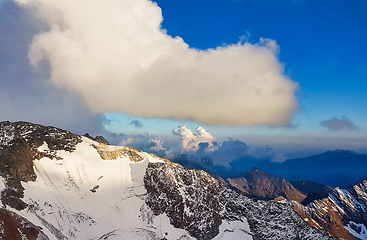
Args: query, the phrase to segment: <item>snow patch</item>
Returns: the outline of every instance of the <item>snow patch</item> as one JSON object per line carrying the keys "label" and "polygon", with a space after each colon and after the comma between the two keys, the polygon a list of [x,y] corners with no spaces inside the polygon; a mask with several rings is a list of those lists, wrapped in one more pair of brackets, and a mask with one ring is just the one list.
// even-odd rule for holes
{"label": "snow patch", "polygon": [[228,239],[233,240],[253,240],[252,236],[253,234],[251,232],[247,221],[246,218],[242,218],[241,221],[232,221],[234,222],[223,221],[219,228],[220,233],[212,240]]}
{"label": "snow patch", "polygon": [[365,225],[364,224],[360,224],[350,221],[347,226],[344,227],[354,236],[360,239],[367,239],[367,230]]}
{"label": "snow patch", "polygon": [[[30,208],[19,213],[25,217],[32,220],[37,225],[42,225],[57,238],[64,236],[70,239],[93,239],[115,230],[121,234],[129,236],[125,229],[139,229],[147,227],[139,220],[140,206],[144,204],[142,197],[146,193],[143,183],[143,177],[148,164],[148,160],[137,163],[131,163],[128,157],[124,157],[114,160],[103,160],[92,145],[90,140],[84,141],[78,144],[75,151],[71,153],[66,151],[56,151],[56,155],[63,160],[52,160],[46,157],[34,161],[34,169],[38,179],[34,182],[22,182],[25,192],[24,200],[29,204]],[[48,150],[47,144],[43,144],[38,150],[43,152]],[[56,232],[56,228],[61,232]],[[89,191],[93,189],[95,192]]]}

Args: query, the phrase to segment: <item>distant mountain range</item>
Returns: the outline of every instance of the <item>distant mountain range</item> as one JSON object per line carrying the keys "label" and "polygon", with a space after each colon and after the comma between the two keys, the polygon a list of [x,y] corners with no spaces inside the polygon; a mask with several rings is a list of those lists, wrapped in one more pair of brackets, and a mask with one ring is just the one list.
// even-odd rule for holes
{"label": "distant mountain range", "polygon": [[[340,187],[345,188],[360,183],[367,178],[367,154],[358,154],[353,151],[345,150],[330,150],[323,153],[301,158],[287,160],[282,163],[276,163],[269,160],[262,159],[257,161],[249,157],[249,162],[246,160],[236,160],[230,163],[230,168],[218,165],[215,165],[210,162],[206,161],[184,154],[171,158],[172,161],[179,163],[185,167],[204,170],[217,177],[225,179],[230,178],[243,178],[249,169],[256,168],[263,171],[283,178],[294,183],[298,181],[304,183],[310,181],[333,187]],[[323,195],[326,193],[319,192]]]}
{"label": "distant mountain range", "polygon": [[296,181],[309,180],[326,185],[334,187],[338,186],[344,188],[360,183],[367,178],[367,154],[358,154],[352,151],[344,150],[335,150],[333,151],[329,151],[308,157],[288,160],[282,163],[263,162],[256,167],[262,171],[276,175],[286,179],[289,181]]}
{"label": "distant mountain range", "polygon": [[[109,240],[130,239],[204,239],[250,239],[254,240],[297,239],[303,240],[360,239],[367,239],[367,180],[346,188],[333,188],[326,185],[310,181],[288,181],[282,177],[267,173],[257,168],[244,172],[213,165],[207,162],[199,163],[183,157],[176,160],[193,169],[188,169],[178,164],[151,154],[126,146],[110,146],[104,137],[80,136],[61,129],[23,122],[0,122],[0,187],[2,207],[0,209],[0,239],[22,240],[73,239]],[[348,167],[338,172],[336,166],[346,166],[346,159],[353,167],[358,178],[363,176],[363,169],[356,169],[356,166],[364,166],[365,155],[347,151],[338,150],[300,159],[289,160],[281,164],[265,163],[261,165],[278,171],[281,166],[299,171],[308,179],[316,179],[312,176],[307,178],[306,171],[323,173],[328,177],[333,169],[338,174],[351,174]],[[200,168],[209,168],[210,175]]]}

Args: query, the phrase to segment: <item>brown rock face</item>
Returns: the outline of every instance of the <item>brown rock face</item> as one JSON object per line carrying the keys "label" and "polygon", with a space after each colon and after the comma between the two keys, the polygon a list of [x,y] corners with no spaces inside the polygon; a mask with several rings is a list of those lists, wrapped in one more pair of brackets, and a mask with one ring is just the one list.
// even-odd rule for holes
{"label": "brown rock face", "polygon": [[126,146],[120,149],[114,150],[108,150],[108,147],[104,144],[100,144],[96,146],[94,146],[97,150],[97,151],[103,160],[114,160],[122,156],[127,157],[133,162],[139,162],[143,160],[143,158],[137,153],[140,152],[142,151],[129,147]]}
{"label": "brown rock face", "polygon": [[[21,184],[21,181],[35,181],[36,177],[33,168],[33,160],[43,158],[47,153],[41,153],[36,149],[46,142],[50,150],[62,150],[71,151],[75,150],[75,145],[82,141],[80,137],[67,131],[53,127],[49,127],[23,122],[0,122],[0,174],[5,179],[6,189],[1,192],[1,200],[3,204],[8,205],[19,210],[24,209],[27,205],[20,199],[24,197],[23,193],[24,189]],[[53,158],[52,154],[46,156]]]}
{"label": "brown rock face", "polygon": [[310,226],[321,229],[325,229],[333,236],[342,239],[348,239],[350,240],[359,239],[351,234],[345,227],[349,225],[352,227],[356,224],[362,224],[367,226],[367,217],[365,213],[367,208],[367,180],[361,183],[345,189],[336,188],[330,192],[326,198],[314,201],[306,206],[304,206],[296,202],[293,202],[294,209]]}
{"label": "brown rock face", "polygon": [[45,240],[50,239],[42,232],[41,228],[36,226],[30,222],[26,219],[13,212],[7,210],[3,208],[0,208],[0,229],[2,230],[0,234],[0,239],[19,240],[23,240],[24,238],[30,240],[34,240],[38,239],[41,240]]}
{"label": "brown rock face", "polygon": [[242,192],[246,195],[250,197],[258,199],[269,200],[277,198],[281,196],[289,200],[301,201],[307,197],[297,189],[293,187],[291,183],[290,183],[284,179],[271,174],[266,173],[254,168],[248,172],[244,178],[228,179],[227,180],[231,186],[237,189]]}

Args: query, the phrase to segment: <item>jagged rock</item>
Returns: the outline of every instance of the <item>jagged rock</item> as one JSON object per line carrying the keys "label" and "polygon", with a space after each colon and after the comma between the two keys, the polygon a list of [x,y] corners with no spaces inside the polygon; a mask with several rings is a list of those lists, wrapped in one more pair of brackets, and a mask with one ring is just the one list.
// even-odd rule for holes
{"label": "jagged rock", "polygon": [[321,229],[325,229],[333,236],[344,239],[359,239],[367,234],[361,231],[365,231],[367,224],[367,180],[361,183],[345,189],[336,188],[330,192],[328,196],[325,198],[313,201],[306,206],[304,206],[296,202],[291,202],[291,203],[300,216],[312,226]]}
{"label": "jagged rock", "polygon": [[95,141],[103,144],[110,145],[108,141],[102,136],[99,136],[93,137],[87,133],[83,136],[90,138],[88,139],[91,139]]}
{"label": "jagged rock", "polygon": [[146,202],[156,215],[166,213],[172,225],[185,229],[193,236],[199,239],[210,239],[218,234],[218,228],[222,221],[230,221],[239,220],[245,217],[250,225],[251,233],[254,240],[267,239],[331,239],[326,232],[317,230],[307,225],[289,205],[280,203],[253,200],[228,188],[203,171],[199,170],[186,169],[178,164],[168,163],[163,164],[161,163],[149,163],[144,180],[144,184],[148,194]]}
{"label": "jagged rock", "polygon": [[47,240],[49,239],[46,234],[42,230],[42,228],[36,226],[32,223],[26,219],[15,213],[3,208],[0,208],[0,227],[1,231],[0,235],[1,239],[17,240],[21,240],[25,239],[30,240]]}
{"label": "jagged rock", "polygon": [[6,179],[6,183],[7,188],[1,193],[1,199],[3,203],[17,209],[23,209],[27,206],[22,200],[24,188],[22,187],[21,182],[34,181],[36,178],[33,168],[33,159],[39,159],[45,156],[45,153],[39,153],[36,149],[46,142],[50,150],[63,150],[71,152],[74,150],[77,143],[81,142],[81,137],[64,130],[53,127],[46,127],[41,125],[24,122],[12,122],[6,121],[4,122],[0,122],[0,175]]}

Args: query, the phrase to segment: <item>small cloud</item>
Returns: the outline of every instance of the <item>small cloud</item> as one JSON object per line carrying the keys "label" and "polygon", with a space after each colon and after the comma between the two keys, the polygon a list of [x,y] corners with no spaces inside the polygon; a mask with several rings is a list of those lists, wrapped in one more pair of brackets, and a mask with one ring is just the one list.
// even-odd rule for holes
{"label": "small cloud", "polygon": [[129,125],[132,125],[136,127],[134,128],[143,128],[143,124],[139,121],[138,120],[134,120],[130,122]]}
{"label": "small cloud", "polygon": [[149,142],[151,145],[150,150],[153,151],[157,152],[159,151],[163,151],[167,150],[167,149],[163,147],[163,141],[160,137],[156,137],[154,138],[149,140]]}
{"label": "small cloud", "polygon": [[334,118],[320,122],[320,126],[327,128],[330,131],[339,131],[346,130],[351,131],[358,130],[358,127],[349,119],[345,116],[343,116],[340,118],[334,117]]}
{"label": "small cloud", "polygon": [[125,146],[130,145],[133,141],[133,139],[131,138],[127,138],[129,139],[122,140],[120,144],[121,146]]}
{"label": "small cloud", "polygon": [[[185,126],[180,126],[175,129],[172,130],[173,135],[180,136],[181,138],[180,149],[181,147],[181,152],[195,152],[201,149],[201,151],[213,151],[217,148],[213,145],[217,145],[217,142],[215,142],[216,138],[214,137],[202,127],[199,126],[199,127],[195,129],[195,133],[194,133],[189,129]],[[204,143],[204,145],[200,145],[200,143]]]}
{"label": "small cloud", "polygon": [[287,160],[287,156],[286,158],[283,154],[279,153],[277,154],[272,158],[270,162],[275,163],[282,163],[286,161]]}
{"label": "small cloud", "polygon": [[125,137],[122,141],[121,140],[119,145],[132,147],[146,152],[153,153],[159,155],[164,155],[164,153],[167,149],[162,145],[166,143],[165,142],[161,137],[149,134],[145,134],[147,135],[135,135],[125,136]]}

